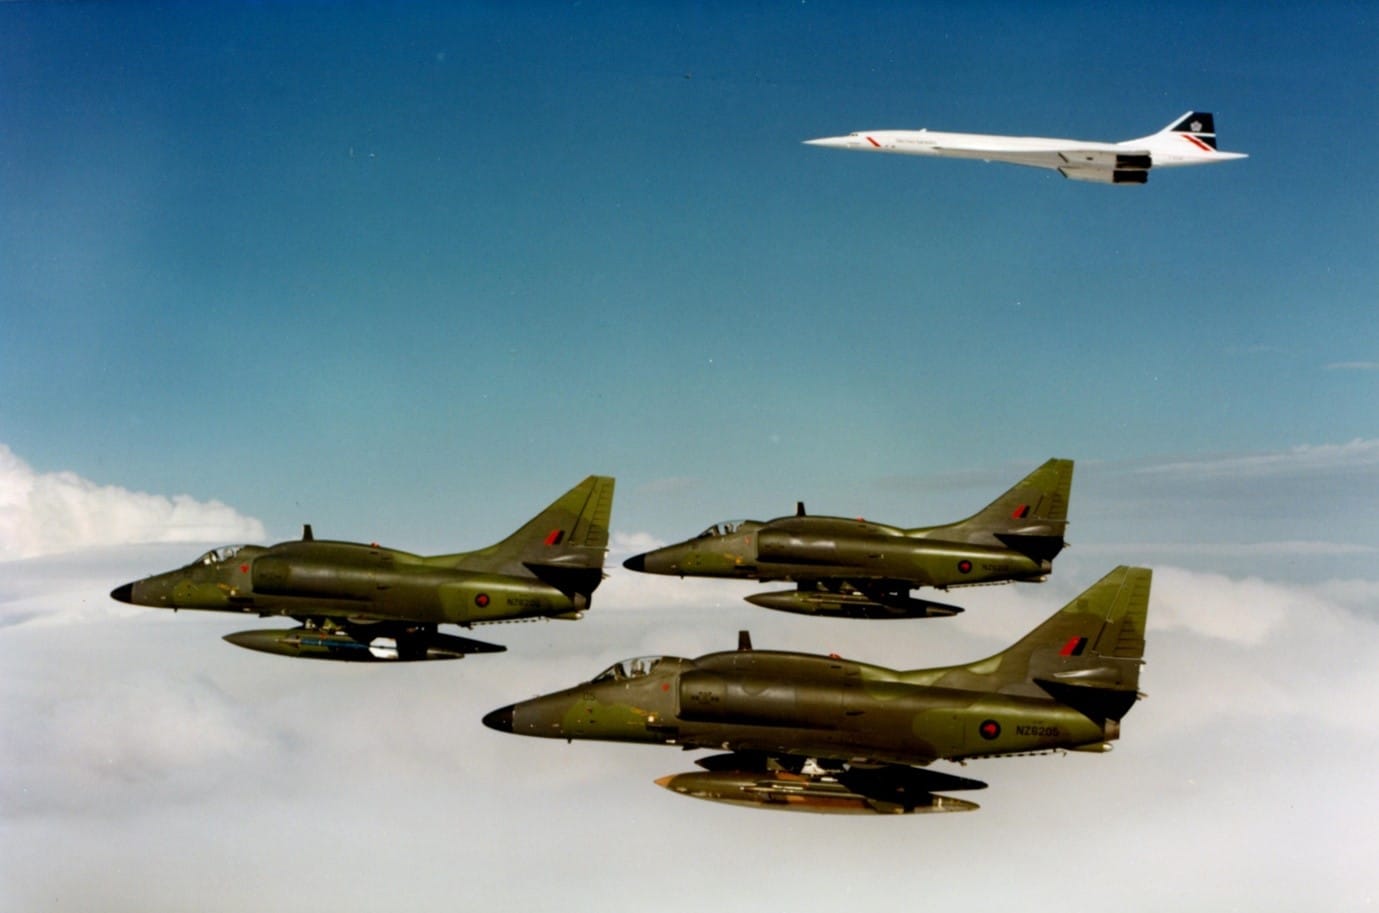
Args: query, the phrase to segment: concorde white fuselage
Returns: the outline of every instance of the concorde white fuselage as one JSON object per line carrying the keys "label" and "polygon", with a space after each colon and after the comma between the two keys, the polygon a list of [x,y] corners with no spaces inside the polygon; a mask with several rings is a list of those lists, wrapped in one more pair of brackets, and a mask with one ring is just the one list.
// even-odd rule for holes
{"label": "concorde white fuselage", "polygon": [[1216,150],[1212,115],[1191,112],[1156,134],[1133,140],[1113,143],[1051,138],[902,130],[861,131],[844,136],[807,140],[809,145],[850,150],[996,161],[1058,170],[1069,178],[1110,183],[1142,183],[1151,168],[1214,163],[1248,157],[1243,154]]}

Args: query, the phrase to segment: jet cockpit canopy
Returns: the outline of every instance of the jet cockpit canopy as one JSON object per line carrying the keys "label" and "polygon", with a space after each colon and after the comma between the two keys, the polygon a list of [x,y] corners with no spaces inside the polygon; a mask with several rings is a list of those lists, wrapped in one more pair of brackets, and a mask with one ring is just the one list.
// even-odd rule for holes
{"label": "jet cockpit canopy", "polygon": [[621,661],[611,666],[592,679],[591,683],[637,679],[646,676],[663,664],[683,665],[689,661],[677,657],[663,656],[646,656]]}
{"label": "jet cockpit canopy", "polygon": [[743,520],[731,520],[717,523],[709,527],[699,534],[696,538],[704,538],[728,535],[732,534],[738,531],[742,526],[751,521]]}
{"label": "jet cockpit canopy", "polygon": [[193,562],[192,565],[214,565],[232,559],[243,549],[248,546],[242,545],[231,545],[213,549],[205,553]]}

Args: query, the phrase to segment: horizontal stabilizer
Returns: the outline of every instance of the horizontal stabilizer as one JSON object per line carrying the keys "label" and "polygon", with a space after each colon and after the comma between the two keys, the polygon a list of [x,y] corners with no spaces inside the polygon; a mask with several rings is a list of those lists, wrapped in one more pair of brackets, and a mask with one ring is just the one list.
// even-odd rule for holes
{"label": "horizontal stabilizer", "polygon": [[1036,561],[1052,561],[1067,544],[1061,535],[1052,536],[997,532],[992,535],[1004,545],[1027,556]]}
{"label": "horizontal stabilizer", "polygon": [[565,566],[557,564],[541,564],[525,561],[524,565],[536,578],[568,595],[579,594],[591,594],[597,587],[604,576],[602,569],[595,567]]}
{"label": "horizontal stabilizer", "polygon": [[1134,689],[1110,688],[1044,678],[1038,678],[1034,681],[1053,698],[1096,721],[1111,720],[1120,721],[1138,699],[1138,693]]}

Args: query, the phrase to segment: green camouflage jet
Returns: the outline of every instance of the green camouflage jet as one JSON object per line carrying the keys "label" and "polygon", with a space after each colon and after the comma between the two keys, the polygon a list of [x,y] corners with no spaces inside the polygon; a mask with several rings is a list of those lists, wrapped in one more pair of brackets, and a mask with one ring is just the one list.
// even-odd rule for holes
{"label": "green camouflage jet", "polygon": [[911,588],[937,588],[1022,581],[1041,583],[1052,570],[1052,561],[1063,548],[1074,461],[1052,458],[974,516],[951,525],[906,529],[855,519],[806,515],[801,503],[795,516],[763,522],[747,520],[715,524],[692,539],[628,558],[623,565],[631,570],[659,574],[795,582],[798,589],[754,594],[746,600],[761,607],[804,614],[857,618],[912,618],[954,615],[962,608],[910,597]]}
{"label": "green camouflage jet", "polygon": [[491,729],[539,737],[651,743],[729,751],[699,760],[700,771],[671,775],[655,782],[675,792],[699,798],[764,808],[835,813],[899,813],[965,811],[978,805],[938,792],[984,788],[983,782],[923,768],[932,762],[1072,750],[1103,753],[1119,735],[1121,719],[1137,700],[1152,571],[1122,566],[1115,569],[1007,650],[972,664],[901,672],[831,656],[753,650],[744,631],[738,651],[709,654],[693,660],[664,656],[632,659],[614,665],[587,683],[497,709],[482,719]]}
{"label": "green camouflage jet", "polygon": [[589,476],[502,542],[473,552],[424,557],[371,544],[315,540],[308,525],[301,540],[268,546],[242,545],[211,550],[186,567],[119,586],[110,595],[118,601],[151,607],[224,611],[269,616],[289,616],[302,623],[302,627],[238,632],[224,637],[232,644],[268,653],[340,661],[410,661],[460,658],[468,653],[500,652],[506,647],[436,632],[439,624],[471,625],[531,618],[579,619],[602,579],[615,481],[608,476]]}

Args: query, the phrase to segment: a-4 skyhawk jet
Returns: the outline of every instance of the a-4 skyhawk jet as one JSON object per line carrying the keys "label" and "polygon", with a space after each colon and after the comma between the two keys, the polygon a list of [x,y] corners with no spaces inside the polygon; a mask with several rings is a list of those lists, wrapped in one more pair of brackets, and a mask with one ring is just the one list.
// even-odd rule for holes
{"label": "a-4 skyhawk jet", "polygon": [[1059,751],[1105,752],[1120,735],[1120,721],[1137,700],[1152,571],[1119,566],[1005,651],[975,663],[902,672],[828,655],[753,650],[745,633],[737,651],[714,653],[691,660],[666,655],[619,662],[585,684],[496,709],[482,719],[492,729],[531,736],[675,745],[686,748],[728,750],[698,761],[703,770],[664,777],[657,784],[691,797],[764,808],[835,813],[897,813],[966,811],[978,805],[941,792],[984,788],[984,782],[924,768],[932,762]]}
{"label": "a-4 skyhawk jet", "polygon": [[118,601],[159,608],[213,610],[265,616],[288,616],[302,623],[301,627],[242,631],[223,638],[248,649],[288,656],[343,661],[411,661],[461,658],[464,654],[503,651],[506,647],[437,632],[439,624],[462,626],[534,618],[578,619],[602,579],[615,482],[611,477],[589,476],[502,542],[473,552],[425,557],[372,544],[316,540],[307,525],[302,539],[270,546],[242,545],[211,550],[186,567],[119,586],[110,595]]}
{"label": "a-4 skyhawk jet", "polygon": [[762,607],[804,614],[859,618],[912,618],[954,615],[962,608],[909,596],[916,587],[939,588],[1018,581],[1040,582],[1051,572],[1053,560],[1063,548],[1074,463],[1070,460],[1052,458],[971,518],[950,525],[907,529],[856,519],[806,515],[801,503],[796,515],[767,521],[742,520],[715,524],[692,539],[633,556],[623,563],[628,569],[656,574],[795,582],[798,589],[754,594],[746,600]]}
{"label": "a-4 skyhawk jet", "polygon": [[1056,170],[1068,179],[1113,184],[1145,184],[1152,168],[1208,164],[1246,158],[1247,154],[1218,151],[1213,114],[1204,112],[1189,112],[1158,132],[1142,138],[1120,142],[1102,142],[1049,138],[902,130],[861,131],[844,136],[806,140],[805,144],[856,151],[957,158],[1000,162]]}

